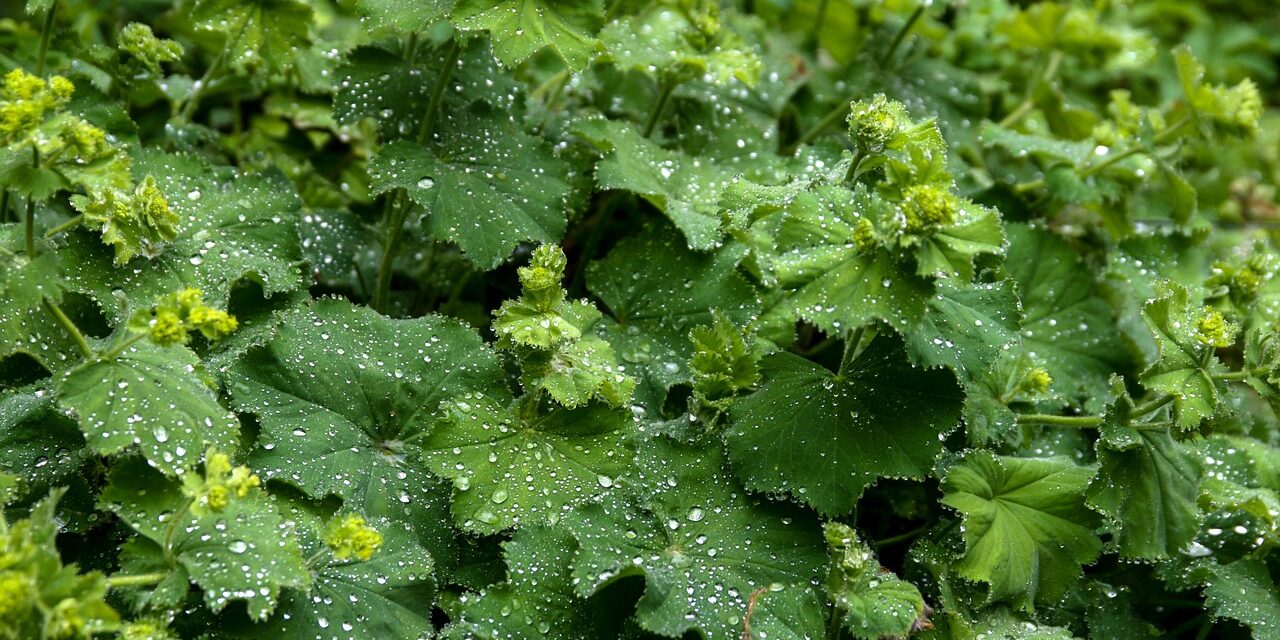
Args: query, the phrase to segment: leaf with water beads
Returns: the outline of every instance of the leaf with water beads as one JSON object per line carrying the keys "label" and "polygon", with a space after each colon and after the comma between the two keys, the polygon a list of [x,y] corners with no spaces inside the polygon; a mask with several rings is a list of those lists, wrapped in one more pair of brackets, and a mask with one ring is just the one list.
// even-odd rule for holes
{"label": "leaf with water beads", "polygon": [[309,44],[309,27],[313,21],[311,4],[297,0],[201,0],[190,8],[190,17],[197,29],[221,33],[225,39],[226,54],[232,67],[242,71],[260,68],[268,74],[282,73],[294,66],[295,52]]}
{"label": "leaf with water beads", "polygon": [[1159,298],[1149,301],[1143,309],[1143,315],[1156,340],[1160,357],[1142,373],[1141,382],[1148,389],[1173,395],[1176,422],[1183,429],[1192,429],[1205,419],[1214,415],[1225,391],[1225,384],[1212,378],[1215,373],[1222,373],[1225,369],[1214,353],[1215,348],[1220,345],[1209,344],[1199,327],[1204,313],[1201,306],[1193,303],[1186,288],[1179,285],[1170,285]]}
{"label": "leaf with water beads", "polygon": [[571,576],[572,563],[577,550],[577,541],[561,528],[534,526],[521,528],[503,545],[507,571],[507,581],[492,586],[477,594],[463,594],[461,615],[441,633],[447,640],[575,640],[594,636],[591,617],[587,615],[588,606],[576,597]]}
{"label": "leaf with water beads", "polygon": [[101,506],[114,512],[140,534],[158,545],[170,563],[179,563],[188,573],[191,580],[203,590],[205,603],[214,611],[220,611],[233,600],[245,600],[250,617],[261,620],[274,611],[281,588],[306,588],[312,583],[293,532],[293,523],[282,518],[270,498],[260,490],[249,491],[245,496],[234,498],[221,510],[195,508],[179,483],[163,476],[136,458],[126,458],[117,462],[110,472],[107,485],[100,498]]}
{"label": "leaf with water beads", "polygon": [[78,361],[81,356],[72,337],[54,323],[53,318],[43,307],[43,298],[48,297],[52,302],[61,303],[64,285],[57,257],[43,242],[36,245],[43,251],[34,260],[25,255],[22,224],[1,224],[0,229],[0,361],[16,354],[25,354],[50,371],[58,371]]}
{"label": "leaf with water beads", "polygon": [[603,20],[604,9],[602,0],[458,0],[450,16],[456,28],[467,30],[489,30],[494,43],[494,54],[507,66],[516,66],[539,50],[548,46],[554,49],[572,70],[581,70],[590,62],[599,46],[595,36]]}
{"label": "leaf with water beads", "polygon": [[1157,560],[1182,552],[1193,540],[1199,528],[1201,516],[1197,503],[1199,473],[1192,461],[1175,443],[1167,430],[1129,427],[1133,405],[1121,382],[1117,377],[1113,382],[1117,400],[1106,410],[1095,447],[1100,469],[1086,491],[1088,504],[1110,520],[1115,544],[1122,559]]}
{"label": "leaf with water beads", "polygon": [[[69,289],[90,295],[116,324],[125,321],[138,309],[148,307],[160,296],[185,288],[200,288],[208,305],[225,310],[232,286],[246,277],[260,284],[265,295],[292,291],[301,285],[301,253],[297,225],[301,202],[290,180],[276,170],[234,178],[226,168],[213,168],[193,156],[145,150],[133,160],[135,175],[153,175],[171,208],[181,218],[178,235],[161,255],[149,260],[137,258],[117,268],[111,251],[88,232],[68,233],[68,243],[57,250]],[[121,305],[116,291],[122,291],[127,304]]]}
{"label": "leaf with water beads", "polygon": [[112,456],[135,446],[152,466],[168,475],[179,474],[197,463],[207,447],[214,446],[224,450],[235,450],[240,425],[236,417],[220,405],[208,381],[201,376],[198,357],[184,346],[161,347],[142,341],[113,359],[95,359],[67,372],[58,383],[58,404],[77,419],[90,448],[101,454]]}
{"label": "leaf with water beads", "polygon": [[261,426],[259,444],[249,460],[262,477],[292,483],[314,499],[337,494],[346,507],[372,517],[417,521],[433,508],[434,484],[423,469],[417,441],[429,430],[438,405],[451,396],[482,390],[498,398],[507,392],[499,361],[474,331],[455,321],[436,316],[406,320],[390,320],[368,309],[337,300],[321,300],[285,314],[276,336],[263,347],[253,350],[227,374],[233,407],[256,415]]}
{"label": "leaf with water beads", "polygon": [[1047,231],[1018,224],[1010,224],[1005,226],[1010,242],[1005,265],[1008,273],[1017,283],[1025,317],[1021,335],[1024,349],[1046,368],[1052,379],[1051,390],[1056,394],[1091,407],[1100,407],[1110,391],[1109,378],[1112,372],[1123,369],[1129,361],[1126,349],[1116,329],[1111,307],[1099,295],[1092,273],[1066,242]]}
{"label": "leaf with water beads", "polygon": [[972,452],[948,471],[943,481],[945,495],[941,502],[959,511],[964,518],[965,553],[953,567],[960,577],[989,584],[988,602],[1010,600],[1019,610],[1032,611],[1037,603],[1055,602],[1079,579],[1083,565],[1095,561],[1103,546],[1091,531],[1098,518],[1086,507],[1083,492],[1095,471],[1063,459],[999,457],[982,450]]}
{"label": "leaf with water beads", "polygon": [[625,190],[642,196],[665,214],[684,235],[689,248],[705,251],[716,247],[721,241],[719,206],[720,193],[730,184],[733,175],[704,157],[692,157],[678,151],[670,151],[647,139],[630,123],[608,120],[600,117],[582,118],[574,124],[574,132],[590,141],[604,155],[595,168],[597,188]]}
{"label": "leaf with water beads", "polygon": [[422,446],[424,462],[438,475],[454,482],[453,514],[456,522],[465,529],[487,535],[523,525],[557,521],[570,507],[604,495],[629,468],[633,452],[631,414],[597,403],[578,409],[556,409],[532,419],[517,416],[516,410],[480,393],[459,396],[442,406],[444,414]]}
{"label": "leaf with water beads", "polygon": [[918,368],[908,363],[899,338],[880,335],[858,355],[844,372],[836,373],[791,353],[780,353],[765,358],[761,365],[763,380],[758,391],[733,404],[725,437],[735,472],[751,490],[779,493],[785,492],[823,513],[836,514],[851,511],[863,489],[880,477],[921,478],[929,474],[943,448],[941,439],[957,425],[963,397],[952,373]]}
{"label": "leaf with water beads", "polygon": [[424,31],[432,23],[447,16],[456,0],[357,0],[356,5],[362,14],[367,17],[368,26],[371,31],[390,30],[413,33]]}
{"label": "leaf with water beads", "polygon": [[906,334],[906,343],[913,360],[932,366],[946,365],[962,375],[974,376],[987,370],[1002,350],[1017,340],[1021,314],[1016,289],[1010,280],[1002,280],[994,283],[956,284],[950,281],[940,283],[936,294],[929,302],[923,319],[919,326]]}
{"label": "leaf with water beads", "polygon": [[852,191],[841,187],[819,186],[811,192],[799,194],[787,204],[781,226],[776,235],[776,254],[773,264],[778,280],[790,293],[774,312],[810,321],[831,335],[862,326],[875,320],[883,320],[902,333],[907,333],[923,319],[927,303],[934,293],[933,282],[917,274],[912,264],[887,248],[865,238],[866,222],[892,218],[893,205],[860,185]]}
{"label": "leaf with water beads", "polygon": [[1246,558],[1224,565],[1215,565],[1210,569],[1211,577],[1204,590],[1207,605],[1216,616],[1234,619],[1249,627],[1255,640],[1280,640],[1280,590],[1272,579],[1267,563],[1261,559]]}
{"label": "leaf with water beads", "polygon": [[[735,269],[742,252],[739,247],[725,248],[710,254],[696,253],[686,248],[676,235],[655,231],[650,234],[621,241],[604,259],[590,265],[587,274],[587,286],[608,308],[613,321],[606,321],[601,335],[613,345],[631,373],[638,373],[642,381],[637,394],[642,402],[654,407],[660,406],[670,386],[691,381],[691,372],[687,364],[694,352],[687,336],[694,326],[711,324],[713,310],[722,311],[724,319],[740,325],[745,324],[759,311],[760,305],[755,288]],[[653,268],[637,271],[635,266],[648,262]]]}
{"label": "leaf with water beads", "polygon": [[85,449],[85,441],[76,424],[56,409],[54,392],[46,388],[35,386],[9,391],[0,397],[0,470],[13,474],[21,480],[14,498],[23,498],[46,495],[52,488],[73,485],[87,493],[88,489],[80,472],[82,463],[93,455]]}
{"label": "leaf with water beads", "polygon": [[[446,56],[443,48],[452,44],[432,46],[423,43],[417,47],[412,60],[406,60],[402,54],[374,46],[362,46],[351,52],[337,72],[340,76],[333,99],[333,116],[342,125],[355,126],[364,118],[371,118],[378,124],[382,141],[414,139],[430,106],[432,94]],[[513,79],[499,70],[484,39],[472,39],[463,43],[449,79],[449,88],[441,96],[440,109],[447,113],[461,112],[475,103],[485,103],[499,113],[511,113],[516,107],[515,97],[520,94]]]}
{"label": "leaf with water beads", "polygon": [[[817,580],[826,561],[820,530],[810,513],[745,494],[732,479],[718,445],[705,448],[675,443],[661,437],[647,441],[640,453],[634,481],[628,490],[610,493],[601,502],[584,505],[565,518],[564,524],[581,546],[572,571],[578,594],[588,596],[621,577],[643,574],[647,588],[636,609],[636,618],[644,629],[672,638],[694,629],[710,640],[739,640],[752,594],[762,588],[770,591],[805,586]],[[823,617],[822,606],[814,599],[797,598],[791,601],[798,611],[772,614],[779,619]]]}
{"label": "leaf with water beads", "polygon": [[382,544],[368,560],[338,559],[324,547],[322,523],[314,516],[294,509],[289,515],[304,522],[298,532],[304,556],[317,559],[309,563],[312,579],[310,589],[285,589],[274,614],[266,621],[234,633],[237,637],[256,638],[270,637],[285,640],[313,640],[318,637],[333,637],[348,640],[374,640],[427,638],[434,632],[431,617],[436,585],[432,576],[434,567],[433,557],[417,541],[418,535],[406,524],[377,519],[367,521],[382,537]]}
{"label": "leaf with water beads", "polygon": [[409,198],[427,210],[423,223],[427,232],[441,241],[456,243],[472,263],[483,269],[491,269],[507,259],[520,241],[557,242],[565,232],[565,202],[570,192],[567,163],[557,158],[540,138],[530,136],[496,114],[489,117],[465,115],[445,119],[437,125],[439,142],[425,146],[402,140],[385,145],[369,165],[373,193],[382,193],[403,187]]}

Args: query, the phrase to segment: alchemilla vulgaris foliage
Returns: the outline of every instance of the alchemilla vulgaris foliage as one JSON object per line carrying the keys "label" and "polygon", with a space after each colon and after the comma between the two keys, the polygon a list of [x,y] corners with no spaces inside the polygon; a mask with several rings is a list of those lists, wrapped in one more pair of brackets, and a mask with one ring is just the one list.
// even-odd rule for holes
{"label": "alchemilla vulgaris foliage", "polygon": [[643,640],[1280,638],[1280,16],[1270,2],[1155,0],[14,0],[0,13],[0,639]]}

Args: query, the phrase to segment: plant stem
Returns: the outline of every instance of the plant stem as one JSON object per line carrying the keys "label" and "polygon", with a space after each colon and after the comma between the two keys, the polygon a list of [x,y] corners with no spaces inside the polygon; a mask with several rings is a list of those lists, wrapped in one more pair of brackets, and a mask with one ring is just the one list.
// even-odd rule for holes
{"label": "plant stem", "polygon": [[179,114],[179,121],[184,122],[188,121],[195,111],[203,92],[212,80],[215,73],[219,71],[225,60],[229,51],[237,45],[245,32],[252,12],[246,12],[245,16],[241,22],[235,36],[229,40],[210,66],[195,84],[192,92],[184,104]]}
{"label": "plant stem", "polygon": [[58,304],[49,299],[48,296],[42,296],[42,302],[46,309],[57,321],[68,334],[73,338],[82,354],[87,358],[93,358],[95,353],[83,334],[75,324],[65,313]]}
{"label": "plant stem", "polygon": [[820,0],[819,4],[817,8],[815,22],[813,28],[814,46],[816,50],[819,40],[819,36],[828,10],[829,0]]}
{"label": "plant stem", "polygon": [[45,232],[44,237],[46,238],[51,238],[59,234],[82,224],[84,218],[83,214],[79,214]]}
{"label": "plant stem", "polygon": [[42,26],[41,37],[37,60],[36,73],[37,76],[44,77],[47,54],[57,7],[56,0],[51,5],[45,16],[45,20]]}
{"label": "plant stem", "polygon": [[152,573],[132,575],[114,575],[106,577],[106,583],[109,588],[114,588],[136,586],[148,586],[157,584],[166,578],[170,574],[156,572],[158,573]]}
{"label": "plant stem", "polygon": [[1242,381],[1246,380],[1250,377],[1262,375],[1266,373],[1266,368],[1258,368],[1260,369],[1238,371],[1211,375],[1212,379],[1222,381]]}
{"label": "plant stem", "polygon": [[911,539],[918,536],[930,527],[926,524],[907,532],[886,538],[875,542],[877,548],[894,544]]}
{"label": "plant stem", "polygon": [[147,333],[138,333],[119,343],[114,347],[100,355],[98,359],[105,360],[113,360],[130,347],[146,337]]}
{"label": "plant stem", "polygon": [[846,115],[854,98],[842,102],[825,115],[822,120],[806,131],[793,143],[782,150],[781,155],[786,156],[793,155],[802,146],[812,142],[827,129]]}
{"label": "plant stem", "polygon": [[460,40],[456,37],[451,40],[450,46],[446,53],[443,65],[434,85],[426,113],[418,131],[417,141],[420,145],[428,142],[433,132],[434,121],[440,107],[445,89],[450,81],[457,64],[461,49]]}
{"label": "plant stem", "polygon": [[828,634],[828,640],[838,640],[842,631],[841,624],[843,617],[838,608],[833,604],[832,606]]}
{"label": "plant stem", "polygon": [[8,221],[8,211],[9,207],[10,193],[8,189],[0,189],[0,221]]}
{"label": "plant stem", "polygon": [[1021,103],[997,124],[1001,127],[1008,127],[1017,122],[1035,107],[1034,93],[1039,86],[1052,82],[1057,73],[1063,58],[1062,51],[1054,50],[1050,54],[1046,67],[1037,81],[1030,85],[1027,90],[1027,94]]}
{"label": "plant stem", "polygon": [[864,327],[859,327],[847,333],[846,333],[841,361],[837,373],[838,377],[843,376],[846,371],[853,361],[858,353],[857,348],[861,341],[864,333]]}
{"label": "plant stem", "polygon": [[34,239],[34,209],[35,202],[33,197],[28,194],[25,212],[24,230],[25,244],[25,252],[29,259],[33,259],[37,256]]}
{"label": "plant stem", "polygon": [[1100,426],[1103,419],[1099,416],[1064,416],[1044,414],[1018,414],[1018,421],[1022,424],[1035,424],[1049,426],[1076,428],[1094,428]]}
{"label": "plant stem", "polygon": [[898,31],[888,50],[883,54],[879,60],[879,65],[882,67],[886,65],[890,59],[894,56],[909,32],[922,16],[926,7],[929,3],[925,1],[921,1],[910,15],[907,20]]}
{"label": "plant stem", "polygon": [[662,113],[665,109],[674,90],[676,85],[675,81],[669,76],[664,76],[660,86],[660,90],[658,98],[648,117],[643,133],[644,137],[649,138],[656,127]]}
{"label": "plant stem", "polygon": [[[394,263],[399,251],[405,221],[413,205],[404,189],[398,189],[388,196],[386,212],[384,216],[387,235],[379,267],[372,303],[373,308],[381,313],[385,313],[389,304],[390,286],[394,268]],[[427,110],[424,114],[417,136],[418,144],[426,144],[432,136],[435,120],[442,102],[444,92],[456,67],[461,50],[461,41],[456,37],[452,39],[441,69],[434,84]]]}
{"label": "plant stem", "polygon": [[[1114,154],[1110,154],[1108,158],[1100,163],[1087,166],[1078,171],[1078,175],[1082,178],[1090,177],[1121,161],[1146,150],[1143,145],[1132,145]],[[1153,143],[1158,145],[1166,142],[1193,120],[1188,116],[1167,127],[1153,137]],[[1036,179],[1014,185],[1014,189],[1018,194],[1036,190],[1044,186],[1046,181],[1042,178]]]}
{"label": "plant stem", "polygon": [[1173,395],[1165,395],[1137,405],[1130,411],[1129,416],[1143,416],[1149,414],[1173,401]]}
{"label": "plant stem", "polygon": [[[794,143],[783,149],[781,155],[792,155],[801,146],[810,143],[829,127],[845,116],[849,109],[850,103],[858,97],[853,95],[848,100],[844,100],[824,116],[818,124],[808,130]],[[883,67],[896,53],[908,33],[922,16],[927,4],[926,2],[921,2],[898,31],[890,47],[880,59],[879,64]]]}

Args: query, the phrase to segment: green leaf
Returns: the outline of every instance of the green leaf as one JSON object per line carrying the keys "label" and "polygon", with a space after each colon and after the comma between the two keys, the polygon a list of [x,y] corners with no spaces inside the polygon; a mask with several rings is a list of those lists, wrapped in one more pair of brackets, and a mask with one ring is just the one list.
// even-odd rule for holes
{"label": "green leaf", "polygon": [[936,295],[930,299],[922,323],[906,334],[908,350],[914,360],[929,366],[949,366],[959,374],[976,375],[986,370],[1002,351],[1017,340],[1021,313],[1015,285],[1009,279],[994,283],[956,284],[949,279],[939,283]]}
{"label": "green leaf", "polygon": [[581,119],[574,124],[574,132],[590,141],[604,156],[596,166],[596,185],[601,190],[614,189],[628,191],[642,196],[665,214],[683,234],[690,248],[705,251],[718,246],[721,236],[720,228],[719,201],[721,193],[731,182],[732,175],[705,157],[692,157],[678,151],[670,151],[647,139],[629,123],[593,117]]}
{"label": "green leaf", "polygon": [[58,384],[58,405],[75,416],[90,448],[100,454],[114,455],[136,446],[149,464],[167,475],[176,475],[194,466],[209,445],[224,450],[235,450],[240,424],[235,416],[219,405],[210,383],[201,377],[197,356],[184,346],[161,347],[142,341],[112,360],[93,360],[66,373]]}
{"label": "green leaf", "polygon": [[350,640],[380,640],[388,638],[419,638],[429,636],[433,632],[431,605],[436,594],[432,574],[434,563],[431,555],[417,543],[417,536],[409,526],[379,519],[370,520],[368,524],[382,535],[383,543],[369,560],[339,560],[325,549],[322,524],[316,519],[300,530],[301,549],[306,556],[321,553],[326,559],[311,565],[312,585],[308,591],[284,590],[273,617],[241,634],[250,638],[280,638],[284,640],[310,640],[341,629],[344,637]]}
{"label": "green leaf", "polygon": [[1218,409],[1220,394],[1225,393],[1225,384],[1213,379],[1213,374],[1223,372],[1224,368],[1213,352],[1216,346],[1206,341],[1212,339],[1200,330],[1199,323],[1204,313],[1199,304],[1193,304],[1186,289],[1178,285],[1170,285],[1159,298],[1149,301],[1143,309],[1143,315],[1156,340],[1160,357],[1142,373],[1141,382],[1147,389],[1172,394],[1177,422],[1182,429],[1193,429],[1204,419],[1213,416]]}
{"label": "green leaf", "polygon": [[1244,559],[1225,565],[1215,565],[1210,570],[1212,578],[1204,590],[1206,605],[1218,616],[1236,620],[1247,626],[1256,640],[1274,640],[1280,637],[1280,590],[1274,582],[1264,561],[1255,559]]}
{"label": "green leaf", "polygon": [[1083,492],[1095,472],[1062,459],[1027,459],[999,457],[985,451],[974,451],[950,469],[943,482],[943,503],[959,511],[964,517],[965,553],[953,568],[962,578],[989,583],[988,601],[1010,601],[1021,610],[1032,611],[1036,603],[1052,603],[1062,596],[1081,576],[1081,565],[1095,561],[1103,546],[1091,531],[1098,518],[1086,507]]}
{"label": "green leaf", "polygon": [[311,497],[340,496],[345,507],[372,517],[417,522],[433,511],[433,482],[425,473],[417,443],[430,428],[441,402],[455,395],[482,390],[501,398],[506,390],[499,361],[473,330],[456,321],[435,316],[397,321],[344,301],[323,300],[285,314],[277,335],[264,347],[253,350],[228,373],[228,386],[235,409],[257,415],[262,431],[250,462],[265,478],[292,483]]}
{"label": "green leaf", "polygon": [[699,14],[697,10],[672,10],[670,5],[654,3],[646,10],[628,19],[613,21],[602,30],[600,36],[613,64],[621,68],[635,70],[660,77],[671,76],[677,78],[697,77],[722,86],[734,80],[753,87],[760,79],[762,63],[731,31],[720,29],[714,10]]}
{"label": "green leaf", "polygon": [[18,254],[24,244],[22,225],[0,225],[0,249],[13,253],[0,253],[0,361],[16,354],[26,354],[47,370],[57,372],[79,361],[82,356],[71,336],[55,323],[53,318],[43,306],[43,298],[48,297],[53,303],[61,303],[64,286],[58,256],[45,245],[41,254],[33,260],[24,254]]}
{"label": "green leaf", "polygon": [[936,275],[953,277],[965,282],[971,281],[974,271],[973,262],[977,256],[984,254],[999,254],[1003,251],[1005,240],[999,215],[996,210],[965,202],[960,205],[956,220],[951,224],[941,227],[922,237],[919,245],[914,252],[917,263],[917,271],[921,276]]}
{"label": "green leaf", "polygon": [[[82,292],[93,298],[116,324],[122,323],[138,309],[150,307],[158,297],[185,288],[200,288],[209,306],[226,309],[231,287],[246,277],[260,283],[266,295],[291,291],[303,284],[298,266],[302,259],[296,226],[301,202],[289,180],[276,171],[233,178],[225,168],[213,169],[193,156],[146,151],[134,160],[134,175],[153,175],[170,206],[182,221],[178,236],[160,256],[149,260],[136,258],[118,268],[113,262],[112,252],[90,235],[82,232],[70,234],[69,243],[57,251],[70,290]],[[115,291],[123,291],[126,303],[121,305]]]}
{"label": "green leaf", "polygon": [[357,5],[362,15],[367,17],[370,30],[390,30],[408,33],[422,32],[429,26],[448,15],[457,0],[358,0]]}
{"label": "green leaf", "polygon": [[[643,574],[646,587],[636,609],[636,617],[643,629],[672,638],[694,629],[710,640],[740,640],[751,594],[761,587],[776,589],[804,585],[816,580],[825,564],[822,537],[811,515],[744,494],[728,473],[718,446],[702,449],[657,438],[647,442],[638,459],[638,471],[644,483],[633,485],[625,498],[620,491],[611,493],[602,502],[589,504],[569,514],[563,523],[581,545],[572,571],[578,594],[589,596],[620,577]],[[796,610],[775,612],[775,616],[806,620],[822,616],[821,605],[812,599],[795,599]]]}
{"label": "green leaf", "polygon": [[596,403],[577,410],[559,409],[529,420],[494,399],[478,394],[459,395],[443,406],[444,414],[422,446],[425,464],[437,475],[454,481],[453,514],[456,522],[466,530],[489,535],[509,528],[558,521],[569,507],[597,498],[608,491],[628,468],[632,455],[632,420],[629,412],[621,412]]}
{"label": "green leaf", "polygon": [[64,637],[87,638],[117,630],[119,615],[105,600],[108,586],[105,576],[96,571],[80,574],[75,564],[64,564],[56,543],[60,525],[57,505],[65,490],[56,489],[34,506],[27,518],[10,523],[0,516],[0,554],[4,559],[3,575],[5,615],[0,621],[0,634],[8,638],[43,638]]}
{"label": "green leaf", "polygon": [[949,372],[916,368],[907,361],[899,338],[879,336],[859,354],[843,372],[834,374],[820,365],[786,352],[766,357],[760,366],[764,380],[758,391],[733,404],[726,439],[736,474],[752,491],[787,492],[823,513],[838,514],[852,510],[864,487],[880,477],[921,478],[929,474],[942,448],[942,437],[957,425],[963,397],[954,377]]}
{"label": "green leaf", "polygon": [[476,266],[488,270],[505,261],[520,241],[557,242],[565,231],[565,205],[570,189],[567,180],[567,164],[556,158],[542,140],[516,130],[512,123],[496,118],[463,116],[440,123],[439,144],[429,148],[401,140],[384,146],[370,164],[371,186],[375,193],[382,193],[403,187],[411,199],[428,210],[423,224],[428,233],[442,241],[456,243]]}
{"label": "green leaf", "polygon": [[458,0],[451,17],[455,27],[466,30],[489,30],[493,39],[495,55],[507,66],[516,66],[544,47],[551,46],[572,70],[580,70],[587,66],[599,47],[595,36],[603,20],[604,9],[602,0]]}
{"label": "green leaf", "polygon": [[692,373],[694,394],[699,403],[722,409],[728,406],[736,393],[753,388],[760,380],[761,349],[757,347],[753,335],[740,329],[724,316],[718,313],[713,315],[711,325],[696,327],[689,333],[694,351],[689,363]]}
{"label": "green leaf", "polygon": [[119,460],[109,474],[108,483],[100,498],[102,506],[113,511],[141,535],[155,543],[188,572],[191,580],[203,590],[205,604],[215,612],[222,610],[233,600],[245,600],[250,618],[264,620],[275,609],[282,588],[306,589],[312,582],[293,531],[294,524],[282,518],[272,501],[262,491],[252,491],[245,497],[232,499],[224,510],[197,509],[178,483],[161,475],[136,458]]}
{"label": "green leaf", "polygon": [[925,604],[918,588],[882,568],[868,546],[859,540],[852,528],[839,523],[829,522],[824,525],[826,538],[832,555],[827,584],[828,596],[843,619],[844,628],[857,638],[876,640],[886,637],[905,637],[914,629],[917,621],[925,613]]}
{"label": "green leaf", "polygon": [[1120,558],[1132,560],[1158,560],[1183,551],[1193,540],[1199,528],[1201,517],[1197,504],[1199,472],[1187,455],[1177,447],[1167,430],[1132,428],[1127,425],[1133,405],[1124,391],[1122,382],[1116,379],[1118,401],[1105,412],[1096,449],[1100,469],[1086,491],[1088,505],[1109,519]]}
{"label": "green leaf", "polygon": [[595,636],[591,618],[586,615],[586,606],[576,598],[571,577],[572,563],[577,550],[577,541],[563,528],[526,527],[517,531],[511,540],[503,543],[508,580],[474,595],[463,595],[462,613],[443,633],[444,638],[454,640],[573,640]]}
{"label": "green leaf", "polygon": [[782,306],[790,314],[808,320],[832,335],[862,326],[874,320],[883,320],[904,335],[923,319],[927,303],[934,293],[932,283],[916,274],[914,267],[880,246],[867,246],[861,241],[860,222],[870,219],[885,219],[892,216],[893,205],[859,185],[855,191],[834,187],[820,187],[815,192],[799,195],[787,209],[782,228],[779,232],[774,265],[780,284],[793,290]]}
{"label": "green leaf", "polygon": [[1099,406],[1109,391],[1109,377],[1113,371],[1123,369],[1128,360],[1125,348],[1116,330],[1110,306],[1098,295],[1092,273],[1064,241],[1046,231],[1015,224],[1006,226],[1010,242],[1005,267],[1010,276],[1017,282],[1025,317],[1022,326],[1022,340],[1025,350],[1035,355],[1052,376],[1052,392],[1082,402],[1087,406]]}
{"label": "green leaf", "polygon": [[[587,272],[587,287],[606,305],[613,322],[605,322],[601,335],[612,344],[630,370],[636,370],[643,382],[640,397],[646,403],[659,407],[670,386],[691,381],[693,373],[686,365],[694,354],[688,335],[692,327],[711,323],[713,311],[722,312],[725,321],[745,325],[759,312],[760,304],[755,288],[735,269],[742,252],[727,247],[710,254],[696,253],[687,248],[673,234],[656,231],[623,240],[602,260],[591,264]],[[654,267],[636,271],[636,265],[647,263]]]}
{"label": "green leaf", "polygon": [[[408,61],[399,53],[375,46],[362,46],[351,52],[337,72],[339,76],[333,99],[333,116],[341,124],[353,126],[365,118],[372,118],[378,125],[383,140],[414,139],[420,131],[422,121],[430,107],[432,94],[446,56],[445,48],[453,43],[447,43],[435,46],[419,45],[413,59]],[[519,90],[509,75],[499,70],[484,39],[473,39],[462,44],[456,64],[449,77],[450,89],[442,94],[438,108],[445,113],[460,113],[475,103],[485,103],[501,114],[514,111]],[[421,2],[400,0],[419,11]]]}
{"label": "green leaf", "polygon": [[299,0],[199,0],[190,10],[189,16],[198,29],[221,33],[225,38],[225,55],[233,67],[243,72],[261,69],[270,74],[282,73],[293,66],[295,52],[309,44],[309,28],[313,21],[311,5]]}
{"label": "green leaf", "polygon": [[0,395],[0,470],[13,474],[21,481],[13,498],[22,498],[46,495],[52,488],[83,483],[84,479],[80,476],[81,464],[93,455],[85,448],[85,440],[76,423],[57,410],[55,403],[55,394],[42,387],[28,387]]}

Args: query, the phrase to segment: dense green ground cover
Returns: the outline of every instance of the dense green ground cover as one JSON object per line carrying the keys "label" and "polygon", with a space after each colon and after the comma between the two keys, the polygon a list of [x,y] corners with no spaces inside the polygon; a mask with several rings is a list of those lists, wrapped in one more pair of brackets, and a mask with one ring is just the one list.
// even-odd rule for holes
{"label": "dense green ground cover", "polygon": [[0,9],[0,638],[540,639],[1141,638],[1280,638],[1280,238],[1279,13],[1266,2],[1172,0],[1022,3],[1005,0],[270,0],[26,0]]}

